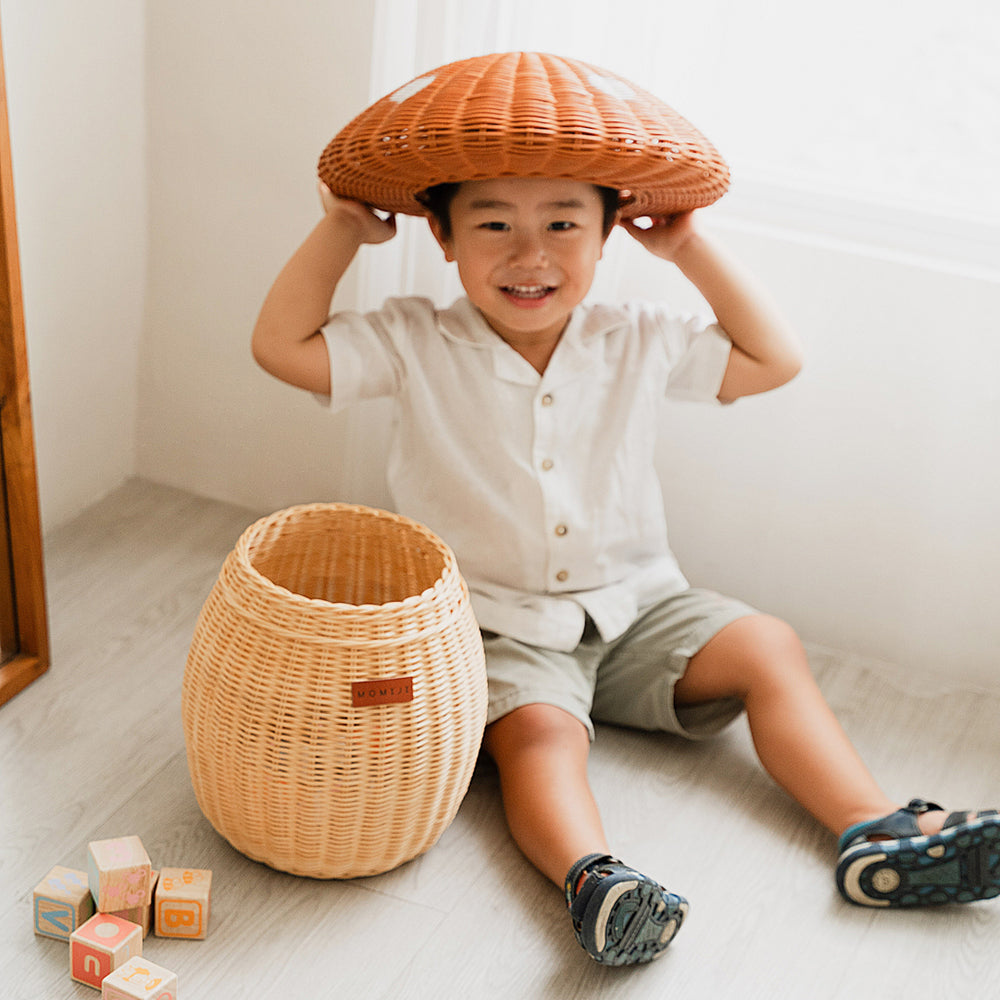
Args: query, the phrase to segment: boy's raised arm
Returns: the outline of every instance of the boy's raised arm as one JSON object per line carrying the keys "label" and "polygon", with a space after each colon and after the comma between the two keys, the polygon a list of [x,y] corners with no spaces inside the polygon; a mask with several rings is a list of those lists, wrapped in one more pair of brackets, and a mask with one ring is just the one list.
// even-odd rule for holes
{"label": "boy's raised arm", "polygon": [[327,319],[336,287],[362,244],[385,242],[395,235],[395,219],[383,220],[359,203],[337,198],[321,185],[324,216],[281,271],[268,293],[257,320],[252,337],[252,352],[257,363],[275,377],[311,392],[327,395],[330,391],[329,361],[324,340],[319,331]]}
{"label": "boy's raised arm", "polygon": [[778,387],[793,378],[801,369],[802,357],[797,338],[766,294],[721,247],[701,232],[693,222],[691,212],[656,221],[650,229],[642,229],[629,222],[622,222],[623,227],[651,252],[676,264],[705,298],[733,345],[718,398],[725,402]]}

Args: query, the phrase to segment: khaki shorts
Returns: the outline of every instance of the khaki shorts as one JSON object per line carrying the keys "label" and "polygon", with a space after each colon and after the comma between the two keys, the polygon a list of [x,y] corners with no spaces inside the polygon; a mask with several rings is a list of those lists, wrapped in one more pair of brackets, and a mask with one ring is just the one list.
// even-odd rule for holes
{"label": "khaki shorts", "polygon": [[493,722],[517,708],[536,703],[556,705],[576,717],[594,738],[593,721],[678,734],[695,740],[714,735],[740,715],[744,706],[736,698],[679,707],[674,700],[675,685],[685,672],[690,659],[725,627],[737,619],[759,613],[747,604],[707,590],[688,589],[646,609],[621,637],[605,643],[590,618],[578,648],[568,653],[528,645],[490,632],[483,632],[489,688],[488,722]]}

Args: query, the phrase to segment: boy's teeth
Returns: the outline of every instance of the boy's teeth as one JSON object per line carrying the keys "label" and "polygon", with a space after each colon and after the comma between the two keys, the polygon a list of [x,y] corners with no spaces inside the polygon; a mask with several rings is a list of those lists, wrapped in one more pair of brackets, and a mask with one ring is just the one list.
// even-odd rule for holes
{"label": "boy's teeth", "polygon": [[506,288],[512,294],[522,297],[543,297],[548,291],[548,287],[539,285],[513,285]]}

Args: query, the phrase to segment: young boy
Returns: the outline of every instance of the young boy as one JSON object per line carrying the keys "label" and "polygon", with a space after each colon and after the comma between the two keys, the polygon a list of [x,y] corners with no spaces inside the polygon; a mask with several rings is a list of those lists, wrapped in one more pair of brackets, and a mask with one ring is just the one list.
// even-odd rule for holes
{"label": "young boy", "polygon": [[[613,858],[586,775],[592,720],[700,737],[714,733],[745,709],[759,760],[778,783],[841,840],[837,882],[846,898],[868,905],[909,905],[1000,895],[1000,821],[995,813],[945,815],[939,807],[915,800],[903,809],[886,797],[859,758],[815,685],[802,647],[789,625],[736,601],[689,587],[669,550],[653,457],[657,400],[664,394],[728,402],[783,385],[800,370],[798,342],[763,294],[701,229],[692,213],[655,220],[648,230],[616,218],[617,193],[575,180],[509,177],[441,186],[425,193],[431,228],[447,260],[456,262],[467,297],[444,311],[421,299],[391,299],[377,313],[327,315],[338,282],[361,245],[383,243],[395,235],[395,222],[322,190],[325,215],[279,275],[264,304],[252,339],[255,358],[272,375],[345,406],[362,398],[393,396],[399,407],[388,480],[399,511],[426,524],[449,542],[469,585],[486,646],[491,705],[484,746],[497,764],[509,828],[524,854],[565,893],[576,937],[597,962],[616,965],[646,962],[662,953],[685,917],[687,901]],[[607,238],[616,222],[655,255],[677,266],[709,302],[717,322],[698,325],[653,306],[583,306]]]}

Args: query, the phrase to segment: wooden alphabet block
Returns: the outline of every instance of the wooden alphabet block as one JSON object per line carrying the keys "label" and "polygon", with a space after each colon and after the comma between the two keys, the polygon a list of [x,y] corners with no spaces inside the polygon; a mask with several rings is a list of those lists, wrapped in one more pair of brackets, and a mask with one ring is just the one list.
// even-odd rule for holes
{"label": "wooden alphabet block", "polygon": [[94,914],[94,903],[88,887],[88,876],[86,872],[56,865],[35,888],[33,908],[35,933],[68,941],[72,932]]}
{"label": "wooden alphabet block", "polygon": [[132,957],[141,955],[142,943],[142,931],[140,925],[106,914],[98,913],[73,932],[70,938],[70,970],[73,979],[100,990],[104,978]]}
{"label": "wooden alphabet block", "polygon": [[150,890],[146,901],[140,906],[113,912],[113,915],[138,924],[142,927],[144,940],[152,930],[153,893],[159,876],[159,871],[151,871]]}
{"label": "wooden alphabet block", "polygon": [[178,979],[176,974],[150,962],[142,956],[131,958],[104,979],[102,987],[102,1000],[138,1000],[143,997],[152,1000],[176,1000]]}
{"label": "wooden alphabet block", "polygon": [[90,890],[95,899],[98,912],[111,913],[141,906],[149,899],[151,868],[150,859],[138,836],[130,836],[91,842],[88,846],[88,870]]}
{"label": "wooden alphabet block", "polygon": [[174,938],[201,939],[206,936],[210,910],[211,884],[212,874],[210,870],[165,868],[161,870],[156,892],[154,929],[157,936]]}

